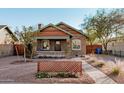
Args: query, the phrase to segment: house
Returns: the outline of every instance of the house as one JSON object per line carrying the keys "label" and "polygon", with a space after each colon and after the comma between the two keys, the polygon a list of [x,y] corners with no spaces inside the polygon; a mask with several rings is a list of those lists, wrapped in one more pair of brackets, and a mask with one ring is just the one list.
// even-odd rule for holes
{"label": "house", "polygon": [[7,25],[0,25],[0,44],[9,44],[14,43],[14,41],[18,40],[17,39],[13,33],[12,32]]}
{"label": "house", "polygon": [[122,56],[124,56],[124,37],[114,37],[116,38],[112,38],[112,42],[109,43],[107,47],[108,50],[112,52],[113,55]]}
{"label": "house", "polygon": [[86,38],[87,38],[85,34],[84,36],[84,33],[77,29],[63,22],[61,22],[55,25],[53,24],[48,24],[48,25],[41,27],[43,28],[37,27],[40,28],[39,31],[35,32],[34,36],[35,40],[34,42],[36,43],[35,49],[37,53],[38,56],[41,57],[67,57],[82,56],[86,54]]}
{"label": "house", "polygon": [[14,53],[14,49],[13,44],[17,39],[13,33],[12,32],[7,25],[0,25],[0,57],[13,55]]}

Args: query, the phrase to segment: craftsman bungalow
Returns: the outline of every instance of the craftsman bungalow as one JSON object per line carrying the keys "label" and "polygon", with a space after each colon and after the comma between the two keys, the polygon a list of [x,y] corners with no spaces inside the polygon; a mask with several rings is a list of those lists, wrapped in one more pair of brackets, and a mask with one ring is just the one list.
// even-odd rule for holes
{"label": "craftsman bungalow", "polygon": [[39,57],[66,57],[83,56],[85,53],[86,55],[86,36],[81,31],[76,29],[77,28],[72,27],[69,25],[63,22],[61,22],[55,25],[53,24],[49,24],[41,28],[40,29],[35,35],[35,42],[37,46],[35,47],[37,48],[35,48]]}

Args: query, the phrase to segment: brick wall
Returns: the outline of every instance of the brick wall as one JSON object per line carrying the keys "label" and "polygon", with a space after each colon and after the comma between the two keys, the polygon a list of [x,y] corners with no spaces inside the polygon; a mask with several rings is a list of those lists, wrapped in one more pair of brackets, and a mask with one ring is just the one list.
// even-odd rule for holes
{"label": "brick wall", "polygon": [[[86,53],[86,38],[84,36],[80,35],[72,37],[72,39],[70,40],[77,39],[81,40],[81,50],[72,50],[72,57],[73,56],[77,56],[75,55],[80,56],[87,54]],[[72,42],[71,45],[72,46]],[[70,48],[72,49],[72,47]]]}
{"label": "brick wall", "polygon": [[73,72],[78,73],[78,71],[81,75],[82,71],[82,62],[78,61],[79,62],[75,61],[40,61],[36,64],[38,64],[37,69],[38,73],[39,71],[44,72]]}

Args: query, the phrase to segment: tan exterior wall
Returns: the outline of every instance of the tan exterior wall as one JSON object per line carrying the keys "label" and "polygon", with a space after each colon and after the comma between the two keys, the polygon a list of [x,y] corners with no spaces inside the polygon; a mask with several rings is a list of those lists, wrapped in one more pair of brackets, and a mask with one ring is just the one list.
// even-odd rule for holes
{"label": "tan exterior wall", "polygon": [[0,57],[9,56],[14,54],[14,49],[12,44],[0,44]]}
{"label": "tan exterior wall", "polygon": [[118,51],[124,51],[124,42],[114,42],[116,41],[109,43],[108,46],[108,50],[110,50],[115,51],[113,50]]}
{"label": "tan exterior wall", "polygon": [[6,44],[10,44],[13,40],[6,29],[1,29],[0,32],[0,44],[5,44],[6,41]]}

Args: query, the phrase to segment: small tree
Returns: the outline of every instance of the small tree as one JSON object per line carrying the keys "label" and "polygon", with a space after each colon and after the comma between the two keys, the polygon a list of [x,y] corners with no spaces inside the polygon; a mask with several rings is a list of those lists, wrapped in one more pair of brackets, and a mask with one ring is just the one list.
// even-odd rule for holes
{"label": "small tree", "polygon": [[[102,45],[103,45],[105,52],[105,53],[109,52],[107,51],[107,47],[108,43],[112,41],[113,36],[118,34],[124,26],[123,25],[124,23],[123,12],[124,14],[123,9],[114,9],[109,11],[105,11],[103,8],[102,10],[98,10],[96,14],[94,16],[86,18],[85,20],[86,20],[84,24],[84,29],[86,29],[88,31],[87,29],[90,29],[90,32],[95,33],[97,38],[98,38]],[[91,35],[88,37],[92,37]]]}
{"label": "small tree", "polygon": [[23,26],[23,31],[20,32],[17,28],[16,31],[17,32],[15,32],[19,39],[22,44],[23,44],[24,48],[24,60],[26,63],[26,56],[30,57],[32,60],[33,48],[33,32],[36,30],[32,29],[34,28],[30,26],[28,27]]}

